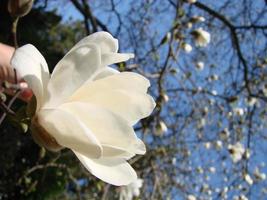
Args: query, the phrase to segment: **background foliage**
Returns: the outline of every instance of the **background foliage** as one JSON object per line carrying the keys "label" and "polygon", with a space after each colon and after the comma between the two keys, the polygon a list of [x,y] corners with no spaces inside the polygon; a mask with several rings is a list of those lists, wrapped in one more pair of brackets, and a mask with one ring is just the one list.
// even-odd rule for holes
{"label": "background foliage", "polygon": [[[142,74],[151,80],[150,92],[157,102],[157,106],[151,117],[141,121],[135,128],[139,135],[146,143],[148,152],[145,156],[132,158],[131,162],[144,182],[139,199],[187,199],[189,194],[201,199],[231,199],[235,196],[240,199],[243,195],[250,199],[267,199],[267,184],[265,179],[257,174],[257,170],[262,174],[267,173],[266,161],[267,143],[267,117],[266,113],[267,91],[267,8],[265,0],[200,0],[193,5],[181,0],[103,0],[97,1],[75,0],[65,1],[45,0],[36,0],[30,13],[19,21],[18,30],[18,41],[20,46],[26,43],[32,43],[40,50],[48,62],[51,71],[60,58],[81,38],[93,32],[103,30],[111,32],[120,41],[120,52],[133,52],[136,56],[132,61],[113,66],[121,71],[134,71]],[[34,143],[28,130],[25,134],[11,118],[7,117],[0,127],[1,144],[0,149],[0,199],[118,199],[120,189],[106,184],[95,178],[87,172],[69,150],[64,150],[57,154],[45,151]],[[12,20],[7,11],[7,0],[0,1],[0,42],[13,45],[10,32]],[[207,47],[201,48],[196,46],[192,31],[200,27],[211,33],[211,42]],[[233,152],[228,148],[238,142],[242,143],[246,151],[239,162],[234,163],[232,159]],[[18,99],[12,107],[18,114],[24,112],[25,104]],[[189,53],[183,50],[183,43],[192,44],[193,50]],[[194,16],[204,16],[205,22],[192,22]],[[204,62],[204,69],[199,69],[197,62]],[[167,130],[162,129],[161,123],[167,124]],[[253,181],[252,185],[247,178],[247,174]]]}

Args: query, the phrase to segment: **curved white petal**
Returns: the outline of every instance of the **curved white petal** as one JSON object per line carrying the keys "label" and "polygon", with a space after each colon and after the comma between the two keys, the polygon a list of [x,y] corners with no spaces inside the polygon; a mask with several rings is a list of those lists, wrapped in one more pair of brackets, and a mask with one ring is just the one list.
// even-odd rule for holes
{"label": "curved white petal", "polygon": [[48,91],[49,95],[47,104],[44,106],[47,108],[51,108],[56,107],[62,103],[76,90],[80,87],[96,72],[101,68],[102,68],[100,58],[100,50],[97,45],[91,44],[81,45],[73,49],[62,58],[60,62],[56,66],[53,72],[50,80],[48,84]]}
{"label": "curved white petal", "polygon": [[100,47],[100,49],[101,53],[105,53],[114,52],[114,53],[118,51],[118,40],[114,38],[113,37],[110,33],[101,31],[102,32],[97,32],[90,35],[84,38],[76,44],[73,48],[76,48],[80,46],[90,44],[94,44]]}
{"label": "curved white petal", "polygon": [[72,101],[77,101],[80,99],[84,99],[94,95],[98,93],[101,93],[112,90],[124,90],[127,92],[135,92],[146,93],[148,88],[150,85],[150,81],[143,76],[136,73],[130,72],[123,72],[121,73],[115,74],[95,81],[93,82],[87,82],[72,95],[69,100]]}
{"label": "curved white petal", "polygon": [[77,117],[81,121],[91,130],[102,146],[108,145],[113,146],[117,148],[123,149],[123,150],[132,154],[144,154],[146,150],[145,151],[145,146],[143,142],[136,136],[133,129],[129,123],[121,117],[110,111],[101,107],[92,104],[86,103],[76,102],[72,102],[74,103],[69,103],[63,104],[60,108],[65,110],[71,113]]}
{"label": "curved white petal", "polygon": [[74,151],[74,152],[78,158],[88,171],[90,171],[93,175],[106,182],[110,184],[118,186],[127,185],[134,181],[137,177],[135,170],[131,167],[129,163],[122,159],[110,158],[90,159],[81,154],[78,153]]}
{"label": "curved white petal", "polygon": [[27,44],[17,49],[14,54],[11,60],[11,64],[18,72],[23,79],[27,82],[29,87],[33,90],[34,95],[36,96],[37,102],[37,108],[38,110],[43,103],[43,100],[46,94],[46,88],[48,83],[49,77],[49,70],[47,64],[45,60],[41,54],[33,45],[29,44]]}
{"label": "curved white petal", "polygon": [[134,155],[135,157],[135,153],[132,153],[125,151],[126,150],[115,146],[104,144],[106,145],[102,145],[103,151],[102,157],[111,157],[122,158],[126,160],[127,160],[133,157]]}
{"label": "curved white petal", "polygon": [[57,143],[63,146],[71,149],[81,153],[88,157],[95,158],[99,158],[102,154],[102,148],[99,142],[90,129],[83,124],[79,119],[70,113],[66,111],[58,109],[43,109],[37,114],[39,124],[53,137],[56,139]]}
{"label": "curved white petal", "polygon": [[103,68],[96,73],[94,79],[93,77],[93,81],[95,81],[99,79],[105,78],[105,77],[120,73],[119,71],[110,67],[105,67]]}
{"label": "curved white petal", "polygon": [[124,62],[134,57],[134,54],[128,53],[106,53],[101,55],[101,64],[104,65],[110,65],[116,63]]}
{"label": "curved white petal", "polygon": [[155,103],[153,99],[150,95],[138,92],[133,91],[117,90],[108,90],[110,91],[105,91],[101,93],[100,92],[86,98],[80,98],[79,101],[83,101],[95,104],[107,109],[119,115],[131,123],[131,125],[134,125],[137,121],[150,115],[155,107]]}

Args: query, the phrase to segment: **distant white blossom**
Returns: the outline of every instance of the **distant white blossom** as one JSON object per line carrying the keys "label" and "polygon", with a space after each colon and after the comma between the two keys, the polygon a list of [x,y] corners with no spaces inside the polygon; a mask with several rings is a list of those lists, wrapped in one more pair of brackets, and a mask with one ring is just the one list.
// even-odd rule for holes
{"label": "distant white blossom", "polygon": [[246,101],[247,105],[251,106],[251,107],[255,105],[257,102],[257,98],[251,97],[247,98]]}
{"label": "distant white blossom", "polygon": [[241,160],[244,153],[245,153],[245,149],[243,145],[244,144],[242,144],[239,142],[235,143],[237,144],[231,145],[232,144],[228,145],[228,150],[233,161],[235,163]]}
{"label": "distant white blossom", "polygon": [[167,103],[169,101],[169,97],[165,92],[163,95],[162,93],[162,98],[165,103]]}
{"label": "distant white blossom", "polygon": [[204,68],[204,62],[203,62],[200,61],[196,63],[196,68],[199,70],[203,70]]}
{"label": "distant white blossom", "polygon": [[235,115],[239,116],[243,116],[244,114],[244,109],[239,107],[235,108],[234,107],[233,111]]}
{"label": "distant white blossom", "polygon": [[205,21],[205,18],[202,16],[194,16],[190,18],[190,22],[194,23],[203,22]]}
{"label": "distant white blossom", "polygon": [[206,119],[204,118],[200,118],[202,119],[198,120],[197,127],[199,129],[203,128],[206,124]]}
{"label": "distant white blossom", "polygon": [[172,158],[172,165],[176,165],[177,160],[174,156],[174,158]]}
{"label": "distant white blossom", "polygon": [[246,182],[250,185],[254,184],[253,183],[253,180],[250,175],[246,173],[245,175],[244,173],[244,178]]}
{"label": "distant white blossom", "polygon": [[161,136],[168,131],[167,125],[161,120],[160,120],[157,125],[156,128],[155,135],[157,136]]}
{"label": "distant white blossom", "polygon": [[138,178],[139,179],[137,179],[133,182],[126,186],[122,186],[121,188],[120,195],[120,200],[132,200],[134,197],[138,197],[140,194],[140,188],[141,188],[143,184],[143,180]]}
{"label": "distant white blossom", "polygon": [[248,159],[250,158],[251,154],[250,150],[248,149],[246,149],[244,155],[245,158]]}
{"label": "distant white blossom", "polygon": [[183,43],[182,46],[182,48],[185,52],[190,53],[192,50],[192,46],[191,45],[187,43]]}
{"label": "distant white blossom", "polygon": [[219,137],[220,135],[220,139],[224,140],[228,139],[228,138],[230,135],[230,133],[228,129],[226,128],[225,128],[220,132]]}
{"label": "distant white blossom", "polygon": [[265,173],[261,173],[259,169],[260,168],[255,168],[254,173],[255,178],[258,180],[265,180],[266,178],[266,174]]}
{"label": "distant white blossom", "polygon": [[195,196],[191,194],[187,196],[187,200],[197,200]]}
{"label": "distant white blossom", "polygon": [[218,140],[215,142],[215,146],[217,150],[223,149],[222,148],[223,144],[222,141]]}
{"label": "distant white blossom", "polygon": [[242,194],[238,196],[235,195],[233,198],[233,200],[248,200],[248,198],[244,195]]}
{"label": "distant white blossom", "polygon": [[210,142],[206,142],[205,144],[204,142],[204,146],[206,149],[210,149],[211,147],[211,143]]}
{"label": "distant white blossom", "polygon": [[210,33],[206,31],[201,28],[199,28],[195,30],[192,33],[192,34],[195,40],[196,46],[203,47],[207,46],[210,41]]}
{"label": "distant white blossom", "polygon": [[215,173],[216,172],[216,168],[214,167],[210,167],[209,170],[211,173]]}
{"label": "distant white blossom", "polygon": [[218,75],[214,74],[209,77],[209,81],[217,81],[219,79]]}
{"label": "distant white blossom", "polygon": [[200,166],[197,167],[197,171],[199,174],[203,174],[204,172],[203,168]]}
{"label": "distant white blossom", "polygon": [[212,90],[211,93],[212,95],[216,96],[218,94],[216,90]]}

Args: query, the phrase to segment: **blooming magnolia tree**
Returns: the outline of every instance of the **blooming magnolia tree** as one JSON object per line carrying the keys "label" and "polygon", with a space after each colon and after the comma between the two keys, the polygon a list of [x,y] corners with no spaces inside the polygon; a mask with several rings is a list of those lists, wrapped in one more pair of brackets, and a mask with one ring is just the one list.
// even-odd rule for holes
{"label": "blooming magnolia tree", "polygon": [[[124,1],[118,0],[96,1],[75,0],[67,1],[40,0],[30,1],[14,1],[0,2],[0,42],[8,44],[17,48],[11,60],[11,65],[16,71],[1,65],[1,81],[8,76],[2,87],[1,100],[1,144],[0,199],[118,199],[122,200],[139,199],[184,199],[188,200],[225,199],[243,200],[250,199],[266,199],[267,194],[266,172],[266,130],[267,72],[266,47],[267,15],[265,2],[261,0],[224,1],[200,0],[170,0],[164,1],[136,0]],[[34,95],[27,98],[21,94],[29,91],[29,87]]]}

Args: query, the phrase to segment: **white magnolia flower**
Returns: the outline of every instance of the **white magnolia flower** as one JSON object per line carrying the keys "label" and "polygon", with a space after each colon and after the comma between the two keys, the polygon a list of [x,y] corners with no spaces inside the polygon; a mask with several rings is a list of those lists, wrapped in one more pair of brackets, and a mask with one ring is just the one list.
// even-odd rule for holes
{"label": "white magnolia flower", "polygon": [[190,53],[192,50],[192,46],[191,45],[187,43],[183,43],[182,45],[182,49],[187,53]]}
{"label": "white magnolia flower", "polygon": [[235,163],[241,160],[244,153],[245,153],[245,149],[243,145],[244,144],[242,144],[239,142],[238,141],[235,145],[231,145],[231,143],[228,147],[228,150],[233,161]]}
{"label": "white magnolia flower", "polygon": [[199,28],[195,30],[192,32],[192,36],[193,35],[195,40],[196,46],[203,47],[207,46],[210,41],[210,33],[209,33],[201,28]]}
{"label": "white magnolia flower", "polygon": [[83,39],[78,43],[59,61],[50,77],[47,63],[39,51],[32,45],[28,44],[16,50],[11,62],[12,66],[15,67],[28,84],[33,91],[37,103],[31,126],[33,139],[39,144],[54,152],[64,147],[71,149],[82,163],[92,174],[106,182],[115,185],[126,185],[134,181],[137,177],[136,172],[126,161],[136,154],[144,154],[146,150],[144,144],[135,134],[132,126],[139,120],[149,115],[155,106],[154,100],[147,94],[147,90],[150,85],[148,80],[142,76],[135,73],[127,72],[119,72],[107,66],[116,63],[125,61],[134,56],[131,54],[123,54],[117,53],[118,49],[118,41],[106,32],[98,32]]}
{"label": "white magnolia flower", "polygon": [[120,194],[120,200],[132,200],[134,196],[135,197],[138,197],[140,194],[140,188],[141,188],[143,184],[143,180],[141,179],[136,179],[135,181],[126,186],[121,187]]}

